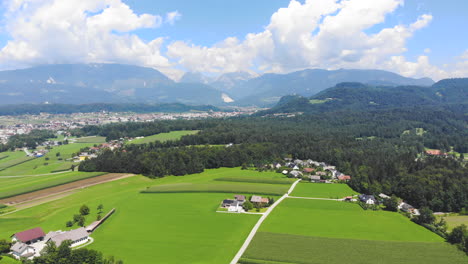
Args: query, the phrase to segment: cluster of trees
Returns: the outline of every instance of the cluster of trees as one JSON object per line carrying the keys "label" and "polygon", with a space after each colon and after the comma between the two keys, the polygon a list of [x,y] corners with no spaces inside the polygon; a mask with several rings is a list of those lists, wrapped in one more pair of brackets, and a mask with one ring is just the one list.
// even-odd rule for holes
{"label": "cluster of trees", "polygon": [[83,227],[85,224],[86,220],[86,216],[89,215],[90,211],[90,208],[86,205],[82,205],[79,210],[79,214],[75,214],[73,217],[73,221],[67,221],[66,224],[67,227],[72,227],[75,223],[79,226]]}
{"label": "cluster of trees", "polygon": [[46,246],[39,257],[36,257],[32,260],[23,260],[23,264],[49,264],[53,263],[68,264],[80,264],[84,263],[91,264],[123,264],[123,261],[117,260],[113,257],[105,258],[102,253],[95,250],[88,249],[84,248],[73,250],[70,247],[72,241],[68,240],[62,242],[58,248],[54,242],[48,242]]}
{"label": "cluster of trees", "polygon": [[468,230],[466,226],[467,225],[462,224],[462,225],[456,227],[449,233],[447,237],[447,241],[452,244],[454,244],[458,246],[460,250],[462,250],[466,253],[468,254]]}
{"label": "cluster of trees", "polygon": [[[468,170],[463,161],[453,158],[428,156],[423,154],[425,147],[444,149],[452,148],[459,152],[468,152],[468,131],[466,130],[467,118],[463,111],[415,107],[410,108],[357,112],[352,111],[304,115],[289,118],[273,117],[254,117],[219,120],[159,122],[138,124],[133,123],[112,125],[100,127],[84,127],[82,133],[93,133],[107,136],[109,132],[116,131],[122,134],[137,136],[153,134],[173,129],[196,129],[203,130],[199,134],[185,136],[177,141],[158,142],[140,145],[129,145],[120,150],[103,152],[95,159],[88,160],[81,163],[80,170],[89,171],[127,172],[140,173],[153,177],[161,177],[165,175],[181,175],[200,172],[207,168],[228,167],[263,164],[280,160],[290,154],[293,158],[318,160],[333,164],[342,172],[352,176],[349,185],[358,192],[395,194],[417,207],[427,206],[436,211],[459,211],[464,207],[468,207]],[[416,128],[423,128],[426,133],[416,133]],[[223,145],[218,148],[212,145]],[[224,146],[233,143],[231,147]]]}
{"label": "cluster of trees", "polygon": [[106,137],[106,141],[114,140],[127,137],[149,136],[155,134],[168,132],[178,130],[198,130],[207,128],[215,125],[215,122],[191,121],[175,120],[177,121],[163,121],[144,123],[140,122],[107,124],[102,126],[86,126],[80,129],[71,130],[71,135],[79,137],[97,135]]}
{"label": "cluster of trees", "polygon": [[28,134],[21,134],[15,135],[10,137],[7,144],[0,144],[0,152],[11,150],[13,150],[16,148],[21,148],[25,147],[34,149],[41,143],[45,141],[50,138],[56,138],[56,135],[52,131],[46,130],[33,130]]}

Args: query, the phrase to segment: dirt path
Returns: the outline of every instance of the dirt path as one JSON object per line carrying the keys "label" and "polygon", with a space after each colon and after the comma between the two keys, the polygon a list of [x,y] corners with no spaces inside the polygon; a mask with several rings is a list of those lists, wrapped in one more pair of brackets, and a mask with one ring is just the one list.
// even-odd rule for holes
{"label": "dirt path", "polygon": [[295,186],[299,183],[300,179],[296,181],[295,181],[290,188],[287,193],[283,195],[280,199],[271,206],[268,209],[261,217],[253,228],[242,246],[238,252],[230,263],[231,264],[237,264],[239,260],[242,256],[252,240],[259,228],[263,222],[278,204],[280,204],[284,199],[288,197],[290,193],[294,190]]}
{"label": "dirt path", "polygon": [[0,204],[11,205],[20,208],[31,207],[31,205],[37,205],[37,202],[43,203],[60,198],[75,190],[99,184],[129,177],[134,176],[134,174],[112,173],[107,174],[69,183],[58,186],[45,189],[4,199],[0,199]]}

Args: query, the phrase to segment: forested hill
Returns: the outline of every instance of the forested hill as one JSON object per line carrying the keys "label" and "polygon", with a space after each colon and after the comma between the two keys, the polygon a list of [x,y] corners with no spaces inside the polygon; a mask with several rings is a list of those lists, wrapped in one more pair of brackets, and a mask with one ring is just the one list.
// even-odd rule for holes
{"label": "forested hill", "polygon": [[438,106],[452,104],[468,104],[468,78],[463,79],[448,79],[440,81],[430,87],[412,86],[400,86],[396,87],[376,86],[372,86],[359,83],[342,83],[338,84],[334,87],[327,89],[309,98],[300,96],[284,96],[276,106],[258,114],[262,115],[266,114],[299,112],[312,113],[357,110],[357,111],[419,106]]}

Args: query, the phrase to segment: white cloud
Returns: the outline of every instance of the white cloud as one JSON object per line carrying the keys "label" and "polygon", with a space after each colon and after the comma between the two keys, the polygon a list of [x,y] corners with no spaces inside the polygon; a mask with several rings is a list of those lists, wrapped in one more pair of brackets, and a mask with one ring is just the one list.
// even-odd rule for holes
{"label": "white cloud", "polygon": [[173,69],[173,65],[161,52],[161,47],[165,38],[157,38],[147,43],[131,32],[138,29],[160,27],[163,21],[162,16],[149,14],[137,14],[127,5],[120,0],[81,0],[72,2],[60,0],[11,0],[9,4],[4,20],[6,30],[12,38],[0,51],[0,65],[4,68],[15,68],[48,63],[70,63],[109,62],[126,63],[153,67],[170,74],[178,73]]}
{"label": "white cloud", "polygon": [[341,68],[382,69],[394,71],[406,76],[417,77],[429,76],[435,79],[466,74],[468,66],[468,50],[454,63],[440,69],[429,62],[429,49],[411,62],[404,55],[407,50],[407,42],[416,32],[428,26],[434,17],[428,14],[423,14],[410,24],[383,25],[387,16],[396,12],[404,0],[306,0],[302,2],[291,0],[287,7],[278,9],[271,17],[269,23],[262,32],[248,34],[242,39],[229,37],[211,46],[203,46],[184,41],[173,40],[167,45],[167,38],[161,37],[146,42],[132,32],[144,28],[157,28],[165,24],[173,25],[182,15],[177,11],[169,12],[163,16],[151,14],[137,14],[121,0],[72,0],[67,0],[10,0],[6,2],[5,28],[12,39],[0,50],[0,65],[4,68],[13,68],[48,63],[89,62],[118,62],[153,67],[177,79],[182,73],[181,68],[199,72],[218,73],[239,71],[286,72],[308,68],[336,69]]}
{"label": "white cloud", "polygon": [[170,12],[166,14],[166,17],[165,22],[171,24],[172,26],[175,22],[176,21],[180,19],[182,15],[176,10],[177,11]]}
{"label": "white cloud", "polygon": [[366,33],[366,30],[383,23],[387,15],[392,13],[403,4],[403,0],[306,0],[303,4],[295,0],[291,0],[288,7],[281,8],[271,16],[270,22],[263,32],[255,34],[248,34],[245,39],[241,41],[235,38],[230,38],[210,47],[199,46],[179,41],[174,42],[168,45],[168,56],[174,59],[188,70],[204,72],[224,72],[244,70],[256,70],[274,72],[287,72],[307,68],[324,68],[328,69],[345,68],[376,68],[396,71],[408,76],[412,74],[418,75],[428,72],[438,72],[423,56],[415,62],[402,61],[402,54],[407,51],[406,46],[407,40],[413,36],[415,32],[427,26],[432,21],[432,16],[427,14],[422,15],[409,25],[396,25],[384,28],[376,33]]}
{"label": "white cloud", "polygon": [[431,53],[431,49],[430,48],[426,48],[425,50],[424,48],[424,53],[429,54],[427,53]]}

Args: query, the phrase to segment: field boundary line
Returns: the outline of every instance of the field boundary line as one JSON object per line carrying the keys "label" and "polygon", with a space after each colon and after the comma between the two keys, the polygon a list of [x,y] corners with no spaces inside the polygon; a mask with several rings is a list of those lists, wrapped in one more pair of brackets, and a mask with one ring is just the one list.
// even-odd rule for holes
{"label": "field boundary line", "polygon": [[296,181],[295,181],[289,189],[288,192],[283,195],[277,202],[270,206],[267,210],[260,218],[249,234],[247,238],[239,250],[230,263],[231,264],[237,264],[240,259],[249,245],[259,228],[263,222],[273,210],[276,206],[280,204],[284,199],[288,197],[290,193],[294,190],[295,186],[302,180],[300,179]]}
{"label": "field boundary line", "polygon": [[293,196],[289,196],[286,198],[301,199],[306,199],[317,200],[321,200],[338,201],[343,201],[343,199],[337,199],[327,198],[323,198],[307,197],[301,197]]}
{"label": "field boundary line", "polygon": [[72,172],[70,168],[69,170],[57,172],[51,173],[41,174],[25,175],[9,176],[0,176],[0,180],[2,178],[14,178],[31,177],[47,176],[51,175],[60,174],[70,172]]}

